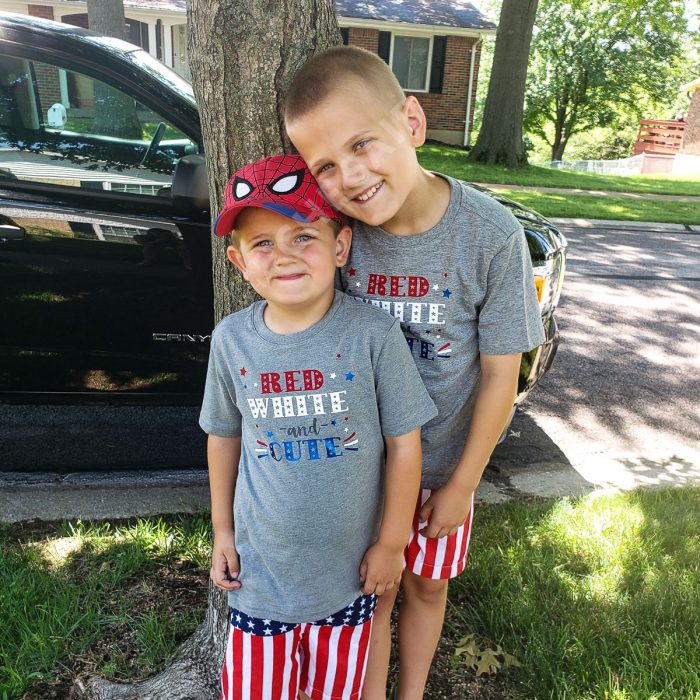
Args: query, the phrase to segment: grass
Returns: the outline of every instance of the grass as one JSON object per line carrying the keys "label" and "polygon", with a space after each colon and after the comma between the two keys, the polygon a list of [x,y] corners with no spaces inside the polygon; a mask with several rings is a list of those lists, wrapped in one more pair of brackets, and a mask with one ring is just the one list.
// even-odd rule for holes
{"label": "grass", "polygon": [[673,223],[693,225],[700,224],[700,202],[665,201],[582,195],[567,195],[544,192],[531,192],[499,190],[497,194],[505,196],[535,210],[546,217],[576,218],[623,221],[639,221]]}
{"label": "grass", "polygon": [[463,149],[432,145],[428,145],[419,149],[419,160],[424,167],[451,175],[457,178],[472,182],[548,187],[625,192],[696,196],[700,196],[700,175],[696,177],[652,176],[623,176],[601,175],[560,170],[550,168],[531,166],[519,171],[514,171],[501,166],[493,166],[468,162],[466,153]]}
{"label": "grass", "polygon": [[[207,595],[206,582],[210,549],[210,533],[207,520],[192,517],[168,522],[162,519],[143,520],[120,526],[67,523],[46,534],[24,534],[11,527],[0,528],[0,618],[6,623],[0,626],[0,699],[9,700],[20,699],[28,689],[35,688],[34,697],[51,697],[48,687],[65,675],[68,667],[97,673],[118,679],[147,676],[164,664],[180,642],[190,634],[202,618]],[[198,573],[199,587],[191,588],[192,570]],[[191,584],[186,588],[178,584],[183,577]]]}
{"label": "grass", "polygon": [[512,682],[525,698],[580,700],[604,697],[609,700],[698,700],[700,693],[700,537],[696,519],[700,508],[700,488],[656,490],[573,501],[565,500],[534,505],[510,504],[479,509],[469,567],[451,588],[450,619],[465,633],[475,631],[500,644],[523,664],[515,673],[510,672]]}
{"label": "grass", "polygon": [[[498,691],[487,697],[565,700],[700,700],[700,536],[697,526],[700,488],[686,488],[638,492],[578,500],[554,500],[478,507],[469,567],[451,586],[445,636],[454,640],[471,633],[515,656],[523,665],[500,674]],[[173,521],[143,520],[124,526],[68,524],[47,535],[19,534],[15,528],[0,529],[2,587],[0,591],[0,618],[13,624],[0,627],[0,699],[52,697],[46,690],[52,679],[87,670],[122,679],[147,676],[162,665],[203,614],[210,531],[204,519],[193,517]],[[165,573],[179,568],[198,571],[202,581],[194,605],[191,597],[180,604],[171,587],[163,596]]]}

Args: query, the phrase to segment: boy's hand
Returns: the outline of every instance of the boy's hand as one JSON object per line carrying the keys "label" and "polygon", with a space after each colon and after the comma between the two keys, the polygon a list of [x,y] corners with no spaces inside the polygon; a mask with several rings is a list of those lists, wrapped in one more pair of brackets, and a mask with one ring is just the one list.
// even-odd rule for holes
{"label": "boy's hand", "polygon": [[234,534],[231,530],[230,532],[215,534],[212,552],[212,562],[210,572],[210,577],[215,586],[226,591],[238,590],[241,586],[237,579],[240,571],[239,558],[234,542]]}
{"label": "boy's hand", "polygon": [[404,547],[395,548],[385,545],[380,542],[377,542],[366,551],[360,566],[360,580],[363,585],[362,592],[366,595],[374,593],[379,596],[391,589],[398,588],[403,570],[404,556]]}
{"label": "boy's hand", "polygon": [[420,522],[426,522],[427,526],[420,529],[419,533],[427,538],[439,538],[455,534],[460,526],[464,524],[469,514],[471,507],[471,492],[466,493],[461,489],[451,486],[449,482],[440,488],[435,490],[422,506],[420,514]]}

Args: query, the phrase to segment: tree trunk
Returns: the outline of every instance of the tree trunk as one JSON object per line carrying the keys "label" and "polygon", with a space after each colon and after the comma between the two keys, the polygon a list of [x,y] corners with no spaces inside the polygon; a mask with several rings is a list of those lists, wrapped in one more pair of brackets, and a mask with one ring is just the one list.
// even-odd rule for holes
{"label": "tree trunk", "polygon": [[[187,0],[189,59],[200,112],[204,148],[207,158],[212,223],[223,206],[225,186],[231,173],[246,163],[290,149],[283,125],[283,95],[294,74],[311,56],[341,41],[333,0],[273,0],[244,3],[233,0]],[[228,605],[226,597],[210,585],[206,619],[180,649],[173,663],[154,679],[131,685],[121,685],[94,679],[76,691],[76,697],[92,700],[212,700],[219,695],[220,675],[227,632]],[[256,294],[228,262],[225,255],[228,240],[212,237],[215,314],[216,320],[251,303]]]}
{"label": "tree trunk", "polygon": [[[341,42],[333,0],[296,0],[243,3],[230,0],[188,0],[189,53],[195,91],[200,109],[204,146],[206,152],[212,212],[219,212],[223,206],[225,185],[231,173],[246,163],[290,149],[283,125],[283,96],[294,74],[312,55]],[[213,263],[216,319],[248,305],[256,295],[225,257],[226,240],[214,240]]]}
{"label": "tree trunk", "polygon": [[476,142],[469,155],[470,160],[492,164],[503,164],[511,168],[519,168],[528,165],[522,135],[523,109],[530,44],[538,0],[503,0],[495,47],[493,66],[484,111],[482,126]]}
{"label": "tree trunk", "polygon": [[[130,139],[143,139],[143,131],[137,115],[134,100],[114,89],[96,80],[94,84],[95,112],[93,131],[99,135]],[[125,39],[125,14],[122,0],[87,0],[88,21],[90,29],[98,34]]]}

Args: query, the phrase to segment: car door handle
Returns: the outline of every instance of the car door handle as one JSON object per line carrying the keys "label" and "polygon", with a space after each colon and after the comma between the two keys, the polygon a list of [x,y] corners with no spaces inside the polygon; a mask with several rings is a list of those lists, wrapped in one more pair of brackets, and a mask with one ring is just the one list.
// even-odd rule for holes
{"label": "car door handle", "polygon": [[0,241],[15,240],[20,240],[24,238],[26,234],[26,230],[19,226],[11,224],[0,224]]}

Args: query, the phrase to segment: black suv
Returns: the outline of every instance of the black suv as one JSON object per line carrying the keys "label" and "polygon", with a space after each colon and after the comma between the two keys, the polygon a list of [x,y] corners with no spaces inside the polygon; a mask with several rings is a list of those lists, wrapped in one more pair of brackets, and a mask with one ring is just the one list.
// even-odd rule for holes
{"label": "black suv", "polygon": [[[67,25],[0,12],[0,421],[0,470],[133,468],[204,465],[203,438],[195,423],[204,380],[213,315],[210,226],[198,112],[190,85],[138,47]],[[522,359],[521,399],[547,369],[556,350],[557,330],[553,315],[563,280],[565,240],[551,224],[531,211],[505,200],[525,226],[541,300],[547,343]]]}

